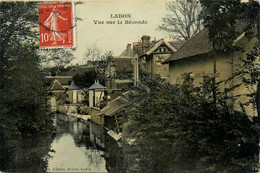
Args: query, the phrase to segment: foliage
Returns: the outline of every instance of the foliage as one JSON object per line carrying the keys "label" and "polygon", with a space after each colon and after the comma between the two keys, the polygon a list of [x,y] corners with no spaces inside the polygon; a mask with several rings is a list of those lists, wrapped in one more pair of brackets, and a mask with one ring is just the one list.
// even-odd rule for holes
{"label": "foliage", "polygon": [[[95,80],[99,79],[97,78],[97,74],[94,69],[90,71],[87,71],[83,74],[82,75],[78,74],[77,73],[74,77],[73,75],[73,80],[77,86],[78,86],[82,88],[88,88],[92,85],[94,84]],[[99,82],[103,84],[104,82],[105,81],[101,81]]]}
{"label": "foliage", "polygon": [[202,8],[200,16],[203,20],[203,24],[209,31],[209,38],[213,44],[214,49],[219,50],[225,48],[231,48],[233,42],[238,36],[240,33],[245,32],[247,36],[252,34],[252,28],[254,28],[257,22],[259,10],[259,4],[255,1],[251,1],[247,3],[241,3],[241,0],[224,0],[218,1],[210,0],[200,0],[201,6]]}
{"label": "foliage", "polygon": [[100,81],[105,81],[106,73],[107,68],[110,63],[111,63],[113,58],[112,53],[113,52],[109,51],[104,53],[102,53],[102,51],[95,46],[88,48],[85,54],[85,59],[87,60],[87,64],[91,64],[94,68],[97,75],[97,79]]}
{"label": "foliage", "polygon": [[8,169],[8,163],[11,157],[15,156],[15,146],[26,139],[41,135],[49,134],[53,132],[52,119],[51,115],[47,116],[48,111],[47,98],[47,94],[45,84],[45,79],[40,69],[40,58],[37,51],[38,49],[37,43],[38,39],[37,28],[38,24],[37,7],[37,3],[29,3],[17,2],[13,3],[5,2],[1,2],[1,26],[0,30],[2,35],[0,39],[1,40],[0,79],[0,132],[0,153],[0,169],[4,170]]}
{"label": "foliage", "polygon": [[158,78],[141,78],[145,86],[138,88],[138,96],[132,99],[135,104],[126,113],[128,123],[125,132],[128,134],[124,137],[135,139],[135,144],[141,148],[138,157],[141,172],[183,172],[187,171],[194,172],[248,172],[257,164],[258,144],[258,128],[256,120],[251,120],[247,115],[242,112],[232,111],[224,96],[217,94],[217,105],[210,95],[213,92],[205,92],[212,89],[212,80],[206,80],[202,87],[194,87],[189,76],[185,76],[185,79],[182,85],[171,85]]}
{"label": "foliage", "polygon": [[196,0],[175,0],[177,1],[167,2],[166,5],[166,9],[171,13],[162,18],[163,24],[158,27],[158,29],[165,31],[169,34],[172,38],[183,39],[187,40],[192,37],[199,32],[202,28],[202,26],[200,18],[199,19],[200,7],[199,2]]}
{"label": "foliage", "polygon": [[65,66],[70,63],[73,59],[75,59],[73,52],[73,50],[67,49],[46,49],[44,50],[40,50],[37,52],[40,58],[41,64],[43,66],[50,66],[58,68],[61,68]]}
{"label": "foliage", "polygon": [[241,60],[242,63],[237,66],[237,70],[229,80],[242,81],[241,85],[243,85],[248,91],[249,92],[245,95],[249,98],[249,101],[246,103],[244,104],[253,104],[253,109],[257,109],[256,104],[257,103],[256,98],[258,95],[257,87],[255,86],[259,85],[260,67],[260,63],[259,65],[260,59],[260,44],[259,40],[257,41],[256,41],[254,46],[251,51],[247,53],[245,58]]}
{"label": "foliage", "polygon": [[106,70],[108,66],[109,63],[112,62],[113,56],[112,57],[112,53],[111,51],[107,51],[109,52],[105,52],[102,56],[101,54],[99,62],[95,65],[98,65],[95,67],[97,74],[97,78],[102,81],[105,81],[106,74]]}

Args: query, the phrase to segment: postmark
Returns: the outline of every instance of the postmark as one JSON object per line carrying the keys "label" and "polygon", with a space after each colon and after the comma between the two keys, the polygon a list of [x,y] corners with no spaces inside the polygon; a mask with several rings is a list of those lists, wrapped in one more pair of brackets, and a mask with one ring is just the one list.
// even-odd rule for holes
{"label": "postmark", "polygon": [[73,14],[73,3],[71,2],[58,2],[56,3],[43,3],[39,4],[39,13],[40,35],[40,47],[41,49],[50,48],[70,48],[74,47],[75,43],[75,38]]}

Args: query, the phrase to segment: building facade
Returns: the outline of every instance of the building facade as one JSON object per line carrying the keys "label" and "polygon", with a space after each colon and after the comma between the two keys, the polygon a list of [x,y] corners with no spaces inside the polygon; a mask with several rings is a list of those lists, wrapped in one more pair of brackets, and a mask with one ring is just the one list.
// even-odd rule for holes
{"label": "building facade", "polygon": [[[223,91],[237,85],[241,85],[235,88],[234,91],[229,93],[230,95],[239,97],[234,104],[235,110],[240,110],[240,103],[244,104],[248,102],[249,98],[245,95],[251,92],[249,88],[243,83],[241,78],[233,76],[238,72],[241,71],[242,65],[242,60],[245,59],[247,54],[252,51],[255,44],[257,40],[256,37],[248,38],[242,33],[233,43],[233,49],[216,52],[214,52],[212,44],[209,40],[208,35],[208,29],[204,29],[188,41],[174,54],[162,63],[169,64],[169,82],[172,84],[181,84],[183,80],[182,79],[182,75],[186,73],[190,74],[194,81],[195,86],[199,86],[203,81],[204,76],[212,77],[216,77],[216,82],[221,82],[219,87],[220,91]],[[246,107],[247,111],[250,115],[256,115],[256,111],[252,109],[252,105]]]}

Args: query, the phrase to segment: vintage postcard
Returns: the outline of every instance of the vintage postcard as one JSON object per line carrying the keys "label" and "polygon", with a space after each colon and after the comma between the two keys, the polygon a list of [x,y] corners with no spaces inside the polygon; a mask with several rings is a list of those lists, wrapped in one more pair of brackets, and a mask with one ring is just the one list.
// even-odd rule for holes
{"label": "vintage postcard", "polygon": [[1,35],[0,82],[0,172],[100,173],[240,173],[259,172],[259,129],[260,99],[260,45],[259,40],[260,26],[260,2],[256,0],[239,0],[235,1],[225,0],[212,1],[206,0],[125,0],[41,1],[4,1],[0,1],[0,31]]}

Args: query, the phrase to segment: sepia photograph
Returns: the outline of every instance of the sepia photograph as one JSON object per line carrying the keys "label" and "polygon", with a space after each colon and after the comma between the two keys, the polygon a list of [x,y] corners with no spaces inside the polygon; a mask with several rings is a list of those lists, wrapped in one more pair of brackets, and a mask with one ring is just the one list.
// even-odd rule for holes
{"label": "sepia photograph", "polygon": [[0,7],[0,172],[7,173],[221,173],[260,173],[260,119],[260,0],[80,0],[0,0]]}

